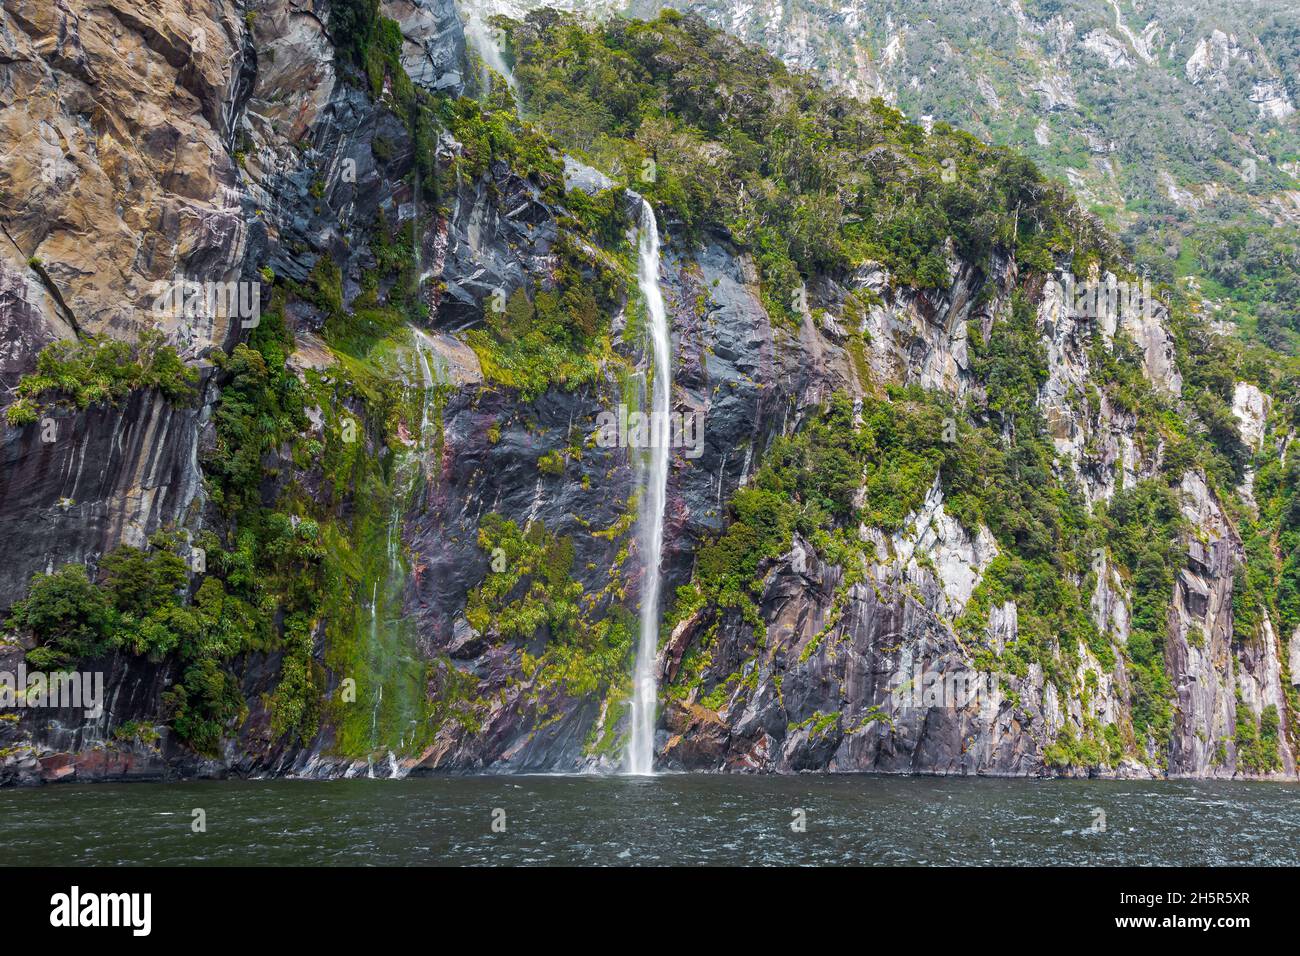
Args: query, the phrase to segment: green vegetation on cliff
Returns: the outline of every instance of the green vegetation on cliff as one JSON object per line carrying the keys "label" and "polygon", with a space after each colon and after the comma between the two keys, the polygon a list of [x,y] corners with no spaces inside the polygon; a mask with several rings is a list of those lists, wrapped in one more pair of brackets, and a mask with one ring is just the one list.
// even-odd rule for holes
{"label": "green vegetation on cliff", "polygon": [[137,389],[157,389],[170,403],[183,404],[193,400],[198,376],[197,370],[181,361],[174,348],[165,343],[162,333],[154,329],[145,329],[134,344],[96,336],[51,343],[40,352],[35,371],[22,377],[15,389],[16,399],[5,409],[8,425],[19,427],[36,421],[44,404],[54,403],[78,409],[101,403],[115,404]]}
{"label": "green vegetation on cliff", "polygon": [[[582,584],[573,578],[574,544],[568,537],[557,537],[536,521],[522,531],[514,521],[487,513],[479,524],[478,543],[494,564],[482,583],[469,594],[464,615],[474,629],[494,640],[510,642],[519,648],[522,674],[528,684],[527,693],[538,718],[543,721],[555,697],[622,699],[627,689],[629,655],[633,645],[636,623],[630,612],[618,606],[599,607],[600,595],[585,595]],[[539,652],[534,640],[541,634],[547,639]]]}
{"label": "green vegetation on cliff", "polygon": [[160,661],[172,654],[177,657],[182,678],[163,695],[178,736],[202,753],[215,753],[226,725],[247,709],[237,683],[221,666],[245,647],[256,626],[257,610],[227,589],[219,577],[205,577],[190,601],[190,552],[180,535],[160,532],[151,538],[147,550],[123,545],[101,559],[98,581],[91,581],[83,564],[67,564],[53,573],[34,576],[27,597],[13,606],[9,624],[31,634],[39,643],[27,656],[33,667],[50,670],[71,668],[79,662],[118,651]]}
{"label": "green vegetation on cliff", "polygon": [[926,288],[947,287],[950,255],[985,266],[997,247],[1014,250],[1023,266],[1048,270],[1054,254],[1073,253],[1078,260],[1109,255],[1106,236],[1075,208],[1064,187],[1043,178],[1031,164],[1011,151],[987,147],[968,135],[940,123],[930,136],[878,101],[866,105],[824,92],[806,77],[793,75],[770,56],[670,10],[649,23],[614,19],[591,28],[557,12],[544,10],[509,28],[516,70],[528,111],[549,135],[646,195],[687,237],[720,226],[753,252],[763,275],[765,301],[774,314],[797,321],[797,290],[805,277],[851,269],[867,259],[883,262],[900,282]]}

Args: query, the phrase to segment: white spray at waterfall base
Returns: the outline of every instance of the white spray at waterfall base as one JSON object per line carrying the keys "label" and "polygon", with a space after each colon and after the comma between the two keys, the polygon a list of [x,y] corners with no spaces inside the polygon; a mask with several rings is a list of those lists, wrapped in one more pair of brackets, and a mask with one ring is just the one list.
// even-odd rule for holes
{"label": "white spray at waterfall base", "polygon": [[659,238],[654,211],[647,201],[640,199],[638,284],[647,309],[647,329],[651,344],[650,397],[654,428],[663,431],[650,444],[648,462],[643,461],[640,530],[644,569],[641,595],[639,640],[633,678],[632,729],[625,767],[629,774],[644,775],[652,774],[657,683],[654,670],[658,641],[663,533],[670,438],[668,433],[671,385],[669,329],[659,281]]}

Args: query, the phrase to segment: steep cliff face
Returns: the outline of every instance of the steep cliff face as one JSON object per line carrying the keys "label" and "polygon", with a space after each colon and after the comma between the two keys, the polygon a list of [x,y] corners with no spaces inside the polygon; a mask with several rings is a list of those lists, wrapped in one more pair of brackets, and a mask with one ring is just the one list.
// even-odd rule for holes
{"label": "steep cliff face", "polygon": [[[264,305],[262,326],[216,321],[163,330],[201,373],[192,400],[173,403],[151,388],[83,407],[48,392],[39,421],[5,426],[0,466],[1,606],[23,600],[35,576],[75,563],[98,569],[119,544],[157,555],[154,532],[175,530],[208,553],[177,601],[208,611],[212,579],[246,632],[210,655],[115,640],[77,667],[106,674],[105,712],[24,709],[0,726],[1,782],[200,774],[401,775],[409,772],[615,769],[622,759],[643,554],[636,536],[643,454],[599,441],[601,415],[644,403],[648,359],[631,255],[640,187],[657,207],[665,243],[660,275],[672,329],[673,411],[704,421],[698,449],[672,449],[665,528],[666,613],[659,653],[661,766],[711,770],[1234,775],[1294,772],[1296,636],[1278,635],[1269,600],[1241,627],[1241,580],[1253,538],[1238,523],[1271,512],[1290,434],[1285,402],[1235,380],[1227,421],[1253,453],[1239,501],[1189,448],[1202,440],[1185,388],[1185,331],[1168,307],[1138,300],[1081,314],[1067,289],[1123,281],[1092,252],[1023,264],[1008,230],[980,258],[941,237],[920,270],[873,259],[796,268],[748,229],[779,179],[723,191],[738,215],[700,213],[687,168],[716,185],[727,151],[760,153],[753,137],[665,131],[645,109],[641,135],[554,106],[566,85],[539,51],[567,37],[554,17],[505,26],[526,109],[550,139],[517,123],[509,91],[482,75],[450,0],[394,0],[368,33],[343,34],[326,3],[273,0],[251,9],[218,3],[206,20],[177,9],[144,19],[127,4],[4,9],[0,128],[5,243],[0,289],[6,385],[31,371],[48,342],[99,333],[131,342],[150,321],[155,281],[257,282]],[[758,54],[670,18],[622,42],[667,111],[685,44],[712,74]],[[867,169],[887,188],[938,146],[891,115],[877,114]],[[1060,520],[1044,531],[972,480],[967,454],[980,456],[990,489],[1031,488]],[[738,591],[718,577],[749,524],[772,541]],[[759,59],[764,72],[729,108],[786,108],[793,82]],[[834,204],[831,230],[859,222],[850,188],[812,187],[815,214]],[[17,626],[0,652],[0,671],[49,639]],[[225,694],[194,719],[198,670],[225,675]],[[764,495],[797,473],[790,518],[766,515]],[[849,140],[848,107],[832,102],[836,149]],[[635,179],[644,157],[658,157],[660,179]],[[1161,529],[1159,556],[1137,548],[1151,527]]]}
{"label": "steep cliff face", "polygon": [[[694,645],[707,647],[708,664],[682,697],[667,704],[664,761],[685,769],[794,772],[810,770],[1037,775],[1049,768],[1083,770],[1049,748],[1063,736],[1085,738],[1097,727],[1114,727],[1138,752],[1106,759],[1108,774],[1222,776],[1253,772],[1237,755],[1239,718],[1256,725],[1268,707],[1282,715],[1294,707],[1286,654],[1267,618],[1250,641],[1233,635],[1233,579],[1246,562],[1241,537],[1201,475],[1188,471],[1177,487],[1187,561],[1178,570],[1168,611],[1164,660],[1176,697],[1167,758],[1160,739],[1135,737],[1132,716],[1136,700],[1126,662],[1133,598],[1130,586],[1101,553],[1084,597],[1110,660],[1102,664],[1093,648],[1080,642],[1065,687],[1034,663],[1019,677],[1003,673],[994,699],[974,693],[954,702],[941,687],[979,672],[981,653],[1001,654],[1018,640],[1018,610],[1015,598],[989,608],[982,635],[962,634],[962,614],[999,549],[984,527],[972,535],[946,513],[938,480],[898,533],[860,527],[878,557],[861,568],[863,580],[845,582],[845,568],[828,564],[797,533],[789,551],[768,565],[762,577],[758,624],[725,614],[710,635],[705,614],[681,620],[666,641],[661,658],[661,678],[670,688],[678,681],[682,660]],[[1061,458],[1088,501],[1103,503],[1158,471],[1160,448],[1141,451],[1134,442],[1135,415],[1112,408],[1105,395],[1089,410],[1062,400],[1091,387],[1086,346],[1094,331],[1108,344],[1126,317],[1067,318],[1051,286],[1038,304],[1037,323],[1050,370],[1038,401]],[[1132,328],[1162,342],[1142,368],[1160,388],[1178,387],[1177,372],[1168,363],[1169,335],[1159,318]],[[937,689],[934,699],[918,701],[897,692],[921,675]],[[1284,733],[1277,738],[1277,773],[1295,774],[1292,746]],[[946,318],[929,320],[926,338],[942,340]],[[910,364],[912,375],[929,364],[928,358]],[[833,341],[820,342],[822,354],[838,350]],[[953,392],[970,386],[952,381]]]}
{"label": "steep cliff face", "polygon": [[[243,268],[247,229],[228,145],[233,134],[234,112],[247,88],[242,71],[245,26],[232,7],[195,17],[176,3],[144,15],[132,4],[16,4],[7,5],[0,18],[5,80],[0,112],[0,147],[6,158],[0,177],[4,231],[0,261],[0,326],[6,345],[1,376],[9,389],[33,366],[39,350],[53,340],[97,333],[131,340],[149,320],[154,282],[185,278],[226,282]],[[47,427],[5,430],[0,520],[10,535],[0,589],[0,601],[7,605],[22,595],[30,574],[55,562],[92,560],[122,539],[137,544],[162,524],[182,524],[201,489],[196,446],[204,411],[172,409],[156,395],[135,395],[123,408],[54,413]],[[220,320],[197,328],[185,354],[194,359],[237,334]]]}
{"label": "steep cliff face", "polygon": [[[200,15],[176,5],[146,12],[131,4],[6,5],[0,35],[7,46],[3,105],[4,287],[5,382],[12,387],[50,341],[98,334],[133,342],[143,329],[160,326],[181,355],[203,370],[194,400],[177,406],[150,390],[113,404],[50,404],[37,424],[5,428],[0,520],[10,537],[0,587],[6,607],[23,596],[32,575],[75,562],[92,566],[117,545],[140,547],[159,529],[185,529],[189,538],[222,523],[207,501],[203,458],[214,451],[213,413],[227,381],[210,367],[214,348],[230,348],[248,330],[222,314],[158,313],[159,284],[240,282],[261,286],[269,306],[271,277],[305,281],[320,258],[334,256],[356,281],[367,229],[381,207],[399,219],[411,160],[409,138],[399,120],[337,74],[334,47],[326,33],[327,5],[289,1],[248,9],[220,3]],[[280,682],[280,654],[241,658],[239,683],[252,711],[220,754],[201,759],[168,735],[114,736],[115,727],[162,724],[162,693],[180,678],[175,660],[147,662],[124,653],[88,663],[108,673],[110,706],[94,720],[69,707],[48,723],[29,711],[21,722],[6,726],[16,745],[6,749],[6,776],[157,775],[174,763],[208,772],[226,766],[285,766],[304,748],[267,743],[266,699]],[[405,4],[403,12],[424,44],[423,75],[433,87],[458,89],[466,53],[454,10],[449,4]],[[298,302],[288,318],[304,346],[295,369],[334,362],[318,348],[319,310]],[[380,160],[371,144],[386,134],[407,152]],[[24,646],[6,645],[5,660],[13,674]]]}
{"label": "steep cliff face", "polygon": [[[1,374],[8,390],[33,367],[38,351],[53,340],[95,334],[133,340],[148,318],[154,283],[182,277],[223,282],[240,273],[247,228],[227,147],[235,105],[244,91],[241,75],[244,24],[231,6],[195,16],[177,3],[144,14],[133,4],[7,4],[0,17],[4,86],[0,108],[0,190],[4,230],[0,254],[0,327],[6,344]],[[69,562],[91,562],[122,541],[140,545],[156,528],[188,524],[203,495],[197,443],[214,390],[205,374],[198,408],[175,408],[156,393],[136,393],[116,408],[53,409],[35,426],[4,429],[0,519],[6,535],[0,601],[7,606],[24,594],[31,574]],[[49,733],[43,751],[92,752],[108,728],[71,709],[50,721],[26,721],[18,739]],[[125,660],[113,660],[110,694],[125,715],[156,711],[160,668],[144,674]],[[232,341],[235,332],[218,321],[203,327],[185,344],[187,357],[198,358],[213,346]],[[6,748],[6,775],[36,772],[34,750]],[[5,671],[15,673],[22,647],[5,646]]]}

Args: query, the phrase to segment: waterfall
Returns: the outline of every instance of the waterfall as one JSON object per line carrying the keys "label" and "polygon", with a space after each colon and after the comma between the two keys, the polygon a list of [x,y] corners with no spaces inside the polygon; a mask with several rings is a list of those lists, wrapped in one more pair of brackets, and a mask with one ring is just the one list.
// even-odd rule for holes
{"label": "waterfall", "polygon": [[505,79],[517,109],[519,105],[516,80],[502,53],[501,49],[494,34],[484,21],[479,11],[471,10],[466,15],[463,30],[467,42],[476,51],[483,62],[485,69],[480,81],[483,92],[488,93],[491,88],[491,75],[489,71],[494,71]]}
{"label": "waterfall", "polygon": [[420,457],[426,480],[432,475],[432,464],[427,461],[427,450],[430,446],[430,433],[434,425],[433,417],[434,405],[434,376],[428,357],[432,348],[428,334],[417,328],[413,328],[415,338],[416,352],[419,361],[424,391],[420,440]]}
{"label": "waterfall", "polygon": [[[418,394],[419,434],[411,436],[398,451],[381,514],[386,516],[383,527],[376,529],[371,599],[369,603],[368,652],[376,685],[370,724],[370,773],[373,777],[375,757],[391,744],[393,729],[417,714],[424,689],[423,670],[411,671],[413,659],[409,651],[413,636],[403,612],[410,571],[403,549],[403,518],[411,509],[416,491],[425,491],[437,464],[428,460],[439,428],[437,388],[440,369],[434,342],[421,330],[411,326],[412,344],[399,354],[396,372],[402,377],[407,395]],[[396,756],[390,750],[388,769],[395,776]]]}
{"label": "waterfall", "polygon": [[651,435],[648,465],[643,459],[640,526],[641,546],[645,566],[641,596],[639,641],[633,678],[632,731],[625,765],[630,774],[645,775],[652,773],[657,684],[654,669],[658,642],[663,532],[670,438],[670,403],[671,381],[669,334],[665,306],[659,283],[659,238],[654,211],[646,199],[640,203],[638,284],[646,305],[647,329],[652,347],[649,396],[651,400]]}

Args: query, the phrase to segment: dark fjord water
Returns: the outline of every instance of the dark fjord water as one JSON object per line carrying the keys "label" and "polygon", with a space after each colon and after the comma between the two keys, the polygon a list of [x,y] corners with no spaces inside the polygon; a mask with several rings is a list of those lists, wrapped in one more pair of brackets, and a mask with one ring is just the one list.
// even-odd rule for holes
{"label": "dark fjord water", "polygon": [[[0,863],[33,865],[216,864],[326,865],[527,864],[863,864],[942,865],[1217,864],[1294,865],[1300,862],[1300,788],[1285,784],[1175,781],[1165,782],[1053,781],[858,776],[795,778],[670,775],[651,778],[583,777],[472,777],[390,780],[223,782],[76,786],[0,791]],[[206,833],[190,831],[195,808],[206,811]],[[796,808],[805,811],[806,831],[791,830]],[[492,828],[495,811],[504,811],[504,833]],[[1100,809],[1105,815],[1105,832],[1093,829]]]}

